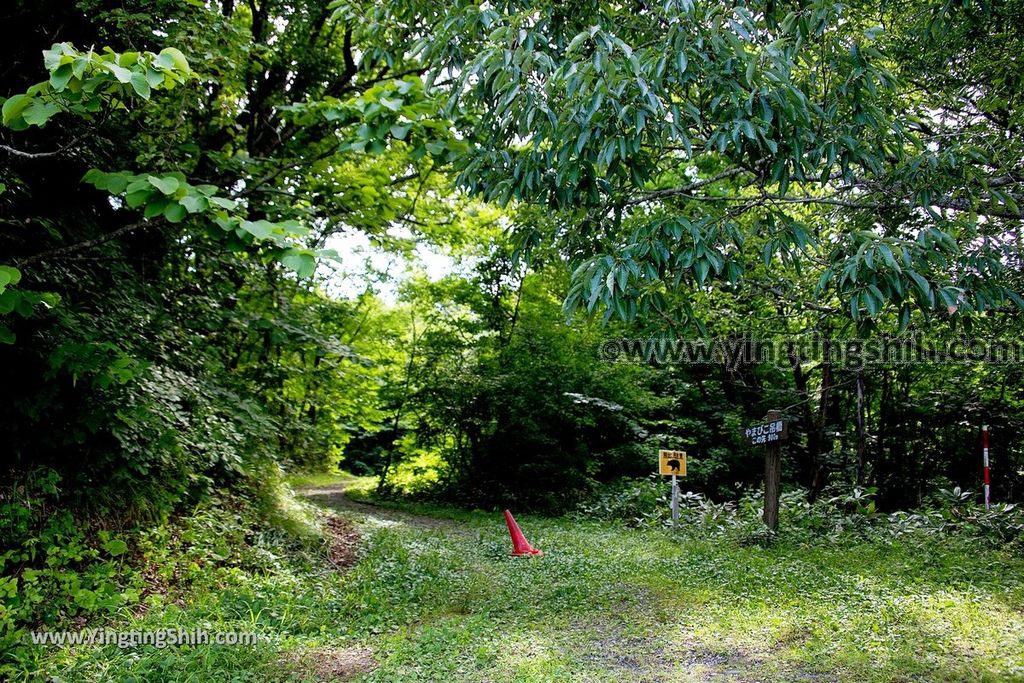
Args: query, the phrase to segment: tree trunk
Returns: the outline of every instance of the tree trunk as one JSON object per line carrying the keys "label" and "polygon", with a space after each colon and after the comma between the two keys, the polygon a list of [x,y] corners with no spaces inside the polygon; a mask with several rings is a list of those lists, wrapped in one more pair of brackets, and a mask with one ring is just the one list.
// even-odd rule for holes
{"label": "tree trunk", "polygon": [[[763,521],[770,530],[775,531],[778,527],[781,474],[781,446],[780,442],[769,443],[766,448],[765,463]],[[772,410],[767,413],[766,420],[771,421],[781,419],[782,415],[779,411]]]}
{"label": "tree trunk", "polygon": [[411,318],[411,339],[409,356],[406,368],[406,372],[401,394],[398,398],[398,402],[392,422],[392,433],[393,439],[389,444],[387,448],[382,469],[379,475],[377,487],[378,492],[386,491],[387,480],[394,458],[395,441],[398,437],[400,421],[410,389],[416,356],[417,332],[415,314]]}
{"label": "tree trunk", "polygon": [[821,393],[819,399],[819,407],[817,420],[813,427],[815,431],[814,448],[811,454],[813,471],[812,483],[808,495],[809,502],[814,502],[824,488],[828,478],[829,470],[823,454],[832,450],[832,445],[827,436],[827,427],[829,420],[829,409],[830,393],[833,381],[831,364],[829,360],[830,348],[827,340],[824,347],[824,357],[822,363]]}

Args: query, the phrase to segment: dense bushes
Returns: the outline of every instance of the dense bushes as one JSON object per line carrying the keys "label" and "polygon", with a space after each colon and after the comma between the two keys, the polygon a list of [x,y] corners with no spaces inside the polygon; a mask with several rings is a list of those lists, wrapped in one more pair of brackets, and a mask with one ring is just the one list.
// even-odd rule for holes
{"label": "dense bushes", "polygon": [[829,386],[820,384],[821,362],[788,368],[776,362],[732,367],[722,363],[648,363],[622,357],[613,363],[601,354],[606,345],[666,332],[653,323],[625,325],[578,317],[566,323],[559,301],[569,275],[559,263],[535,264],[533,272],[512,264],[500,246],[467,273],[437,282],[407,282],[397,308],[411,318],[401,369],[388,374],[378,395],[385,422],[358,432],[341,465],[381,477],[382,486],[481,508],[508,505],[548,512],[567,510],[606,483],[650,472],[658,448],[686,449],[694,463],[686,485],[716,501],[735,499],[762,482],[764,454],[743,442],[740,427],[758,422],[769,409],[781,408],[791,425],[782,466],[784,482],[807,490],[809,501],[827,497],[825,487],[875,489],[875,507],[884,512],[924,507],[932,491],[959,486],[977,491],[980,484],[980,425],[990,425],[995,499],[1015,501],[1021,490],[1020,410],[1013,390],[1020,372],[1012,365],[928,365],[873,368],[868,373],[845,367],[829,368]]}
{"label": "dense bushes", "polygon": [[83,519],[82,514],[48,506],[61,482],[53,470],[37,473],[13,490],[4,490],[0,499],[0,520],[7,543],[0,557],[0,675],[34,671],[33,659],[45,653],[29,645],[28,631],[74,627],[102,628],[105,624],[153,609],[164,609],[198,590],[209,591],[250,574],[262,574],[321,551],[322,539],[315,525],[319,524],[307,505],[293,501],[279,479],[266,472],[260,486],[235,486],[230,490],[214,491],[200,503],[185,507],[164,523],[138,527],[125,526],[122,519]]}
{"label": "dense bushes", "polygon": [[[700,494],[687,491],[680,494],[680,517],[675,529],[678,533],[699,537],[721,537],[743,542],[766,540],[776,537],[782,540],[816,542],[854,538],[870,540],[889,540],[910,534],[953,534],[977,537],[995,545],[1024,543],[1024,510],[1013,504],[996,504],[989,510],[972,502],[973,493],[959,489],[940,490],[928,506],[917,510],[882,513],[876,509],[874,489],[855,488],[842,492],[833,489],[813,503],[808,501],[806,489],[786,491],[780,500],[780,528],[776,535],[769,534],[761,522],[762,503],[760,492],[747,493],[736,501],[717,503]],[[619,481],[580,505],[574,513],[582,517],[622,521],[631,527],[671,526],[670,485],[663,477]]]}
{"label": "dense bushes", "polygon": [[[612,365],[601,362],[596,351],[608,332],[591,320],[566,325],[557,296],[565,274],[554,267],[548,272],[524,274],[498,258],[508,268],[494,285],[494,260],[481,261],[472,276],[435,283],[413,283],[407,290],[403,304],[411,309],[419,329],[406,371],[394,377],[397,384],[381,394],[394,408],[398,430],[387,437],[372,460],[383,461],[383,491],[394,488],[472,506],[512,505],[550,513],[569,509],[601,483],[623,475],[637,475],[645,470],[643,454],[650,436],[637,419],[650,409],[668,404],[651,390],[652,369],[627,364]],[[359,466],[374,440],[365,435],[343,465]],[[410,471],[417,468],[434,470],[417,477]]]}

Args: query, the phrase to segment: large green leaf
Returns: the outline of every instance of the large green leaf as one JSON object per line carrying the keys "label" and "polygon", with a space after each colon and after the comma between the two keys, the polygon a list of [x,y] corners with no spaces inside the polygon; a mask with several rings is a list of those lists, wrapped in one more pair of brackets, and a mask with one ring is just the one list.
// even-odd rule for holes
{"label": "large green leaf", "polygon": [[316,265],[315,257],[311,252],[293,249],[284,254],[280,259],[282,264],[295,272],[301,278],[306,278],[312,276],[315,271]]}
{"label": "large green leaf", "polygon": [[179,189],[180,185],[179,181],[175,177],[169,176],[159,177],[153,176],[149,176],[148,181],[165,195],[173,195]]}
{"label": "large green leaf", "polygon": [[3,124],[8,125],[20,115],[33,101],[33,97],[23,94],[19,94],[8,98],[3,102],[2,110]]}
{"label": "large green leaf", "polygon": [[158,58],[158,62],[164,65],[181,71],[185,73],[190,73],[191,69],[187,59],[181,51],[173,47],[167,47],[160,51]]}
{"label": "large green leaf", "polygon": [[30,125],[42,126],[54,115],[60,112],[61,108],[58,104],[51,102],[45,102],[39,99],[34,99],[29,106],[24,109],[21,114],[25,122]]}

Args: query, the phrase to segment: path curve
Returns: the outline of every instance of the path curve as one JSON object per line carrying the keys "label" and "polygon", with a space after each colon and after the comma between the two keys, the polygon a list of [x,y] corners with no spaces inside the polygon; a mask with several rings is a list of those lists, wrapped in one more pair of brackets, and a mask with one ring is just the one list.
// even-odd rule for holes
{"label": "path curve", "polygon": [[344,512],[355,512],[371,524],[381,526],[388,526],[396,524],[407,524],[427,529],[452,530],[463,530],[462,525],[453,520],[420,515],[369,503],[354,501],[345,492],[347,485],[343,480],[333,484],[297,488],[297,493],[314,503],[335,511]]}

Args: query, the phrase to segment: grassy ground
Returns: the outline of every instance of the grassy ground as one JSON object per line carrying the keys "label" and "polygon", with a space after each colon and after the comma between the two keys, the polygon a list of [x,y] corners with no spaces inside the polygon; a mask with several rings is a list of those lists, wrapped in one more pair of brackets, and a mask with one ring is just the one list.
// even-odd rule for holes
{"label": "grassy ground", "polygon": [[523,516],[518,518],[532,544],[545,550],[544,558],[510,558],[507,532],[500,514],[406,507],[398,511],[355,504],[338,496],[336,479],[303,480],[314,502],[335,507],[338,515],[353,522],[363,537],[357,564],[340,572],[318,553],[284,546],[279,539],[250,538],[255,552],[277,554],[260,573],[243,567],[211,575],[209,584],[180,601],[169,598],[112,625],[120,630],[199,626],[209,631],[257,631],[269,637],[260,646],[152,648],[81,647],[42,653],[39,670],[66,680],[228,681],[319,680],[336,675],[366,682],[455,681],[1024,681],[1024,560],[994,550],[977,551],[963,541],[940,536],[880,544],[822,544],[815,548],[742,546],[717,541],[681,540],[661,530],[631,530],[609,524]]}

